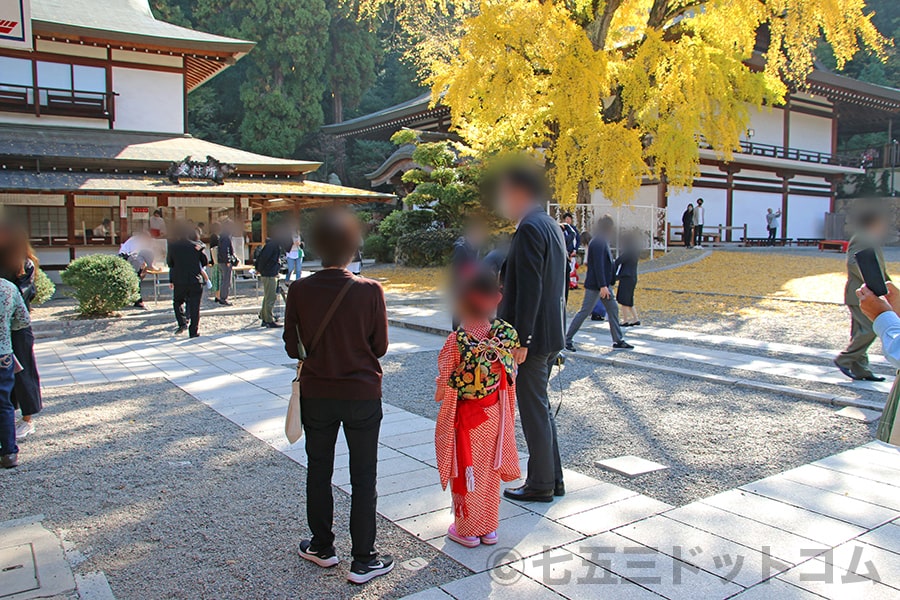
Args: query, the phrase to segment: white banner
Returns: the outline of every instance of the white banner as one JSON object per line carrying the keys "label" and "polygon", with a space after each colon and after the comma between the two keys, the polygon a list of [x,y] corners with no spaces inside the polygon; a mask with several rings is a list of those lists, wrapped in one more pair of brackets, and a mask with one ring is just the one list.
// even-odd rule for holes
{"label": "white banner", "polygon": [[0,46],[14,48],[31,50],[33,46],[32,36],[30,0],[0,0]]}

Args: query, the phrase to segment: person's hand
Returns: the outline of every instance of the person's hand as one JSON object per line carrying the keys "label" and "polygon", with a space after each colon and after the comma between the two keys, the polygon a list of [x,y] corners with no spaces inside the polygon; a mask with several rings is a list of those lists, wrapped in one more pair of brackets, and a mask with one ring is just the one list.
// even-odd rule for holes
{"label": "person's hand", "polygon": [[856,290],[856,294],[860,301],[860,310],[872,321],[885,312],[893,311],[891,304],[886,298],[879,297],[866,286],[864,285]]}
{"label": "person's hand", "polygon": [[889,293],[885,296],[894,311],[900,314],[900,289],[891,281],[886,281],[886,287]]}
{"label": "person's hand", "polygon": [[602,287],[599,291],[600,297],[603,299],[609,299],[611,296],[610,292],[608,287]]}
{"label": "person's hand", "polygon": [[174,284],[170,283],[168,287],[169,287],[170,290],[174,290]]}
{"label": "person's hand", "polygon": [[512,350],[512,354],[515,361],[517,365],[525,362],[527,358],[528,349],[523,347],[519,347]]}

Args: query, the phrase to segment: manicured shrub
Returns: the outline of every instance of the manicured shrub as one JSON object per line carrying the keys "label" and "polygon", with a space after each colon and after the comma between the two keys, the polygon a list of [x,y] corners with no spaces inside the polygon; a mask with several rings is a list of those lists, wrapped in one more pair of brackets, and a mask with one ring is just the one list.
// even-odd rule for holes
{"label": "manicured shrub", "polygon": [[35,282],[36,295],[32,301],[32,305],[37,306],[41,305],[50,300],[55,293],[56,290],[55,285],[49,278],[44,271],[38,268],[35,273]]}
{"label": "manicured shrub", "polygon": [[459,232],[451,229],[435,229],[409,233],[401,236],[397,242],[396,259],[398,264],[414,267],[428,267],[443,266],[448,264],[451,256],[454,242],[459,237]]}
{"label": "manicured shrub", "polygon": [[364,242],[363,253],[366,258],[373,258],[380,263],[389,263],[394,261],[394,248],[385,236],[376,233],[368,236]]}
{"label": "manicured shrub", "polygon": [[62,281],[74,288],[74,295],[79,304],[77,310],[82,314],[88,316],[107,316],[135,301],[139,296],[140,281],[132,266],[121,257],[110,255],[90,255],[74,260],[62,273]]}

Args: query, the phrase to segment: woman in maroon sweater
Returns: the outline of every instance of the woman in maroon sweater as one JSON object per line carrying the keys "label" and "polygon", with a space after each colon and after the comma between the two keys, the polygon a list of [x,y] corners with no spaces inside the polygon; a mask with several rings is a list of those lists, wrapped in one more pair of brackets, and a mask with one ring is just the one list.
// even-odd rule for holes
{"label": "woman in maroon sweater", "polygon": [[[348,444],[352,494],[350,522],[353,561],[347,578],[354,583],[364,583],[393,569],[392,557],[377,554],[374,547],[376,532],[376,474],[378,438],[382,416],[381,397],[382,370],[379,361],[388,348],[387,316],[383,290],[378,282],[353,276],[346,268],[357,250],[360,233],[358,219],[347,210],[326,210],[321,213],[313,227],[311,244],[321,258],[323,269],[316,274],[291,284],[286,303],[284,337],[286,352],[293,358],[298,358],[298,334],[308,352],[300,377],[302,414],[308,460],[307,491],[307,517],[313,539],[301,541],[299,553],[302,557],[323,567],[331,567],[339,563],[334,546],[332,481],[336,438],[341,424]],[[348,281],[352,282],[314,349],[310,346],[322,320]]]}

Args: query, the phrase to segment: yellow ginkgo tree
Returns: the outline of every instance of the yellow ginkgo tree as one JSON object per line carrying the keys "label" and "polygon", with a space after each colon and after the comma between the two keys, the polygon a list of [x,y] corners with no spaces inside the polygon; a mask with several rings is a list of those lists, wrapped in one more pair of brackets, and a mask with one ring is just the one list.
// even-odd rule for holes
{"label": "yellow ginkgo tree", "polygon": [[[540,152],[548,163],[558,201],[571,205],[595,188],[617,203],[631,199],[643,177],[665,177],[672,186],[688,186],[698,172],[700,144],[730,158],[746,128],[751,107],[781,103],[789,91],[802,89],[821,43],[829,44],[839,67],[861,50],[883,54],[888,43],[872,25],[862,0],[484,0],[396,0],[389,5],[410,36],[417,40],[418,57],[437,100],[450,107],[453,126],[474,150],[489,156],[511,150]],[[389,0],[362,0],[362,13],[372,15],[384,10]]]}

